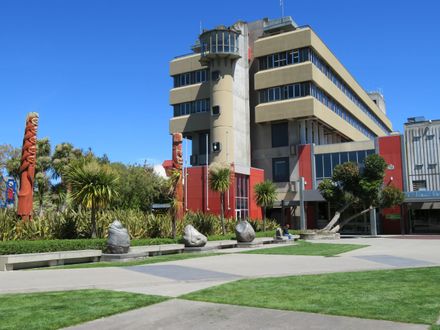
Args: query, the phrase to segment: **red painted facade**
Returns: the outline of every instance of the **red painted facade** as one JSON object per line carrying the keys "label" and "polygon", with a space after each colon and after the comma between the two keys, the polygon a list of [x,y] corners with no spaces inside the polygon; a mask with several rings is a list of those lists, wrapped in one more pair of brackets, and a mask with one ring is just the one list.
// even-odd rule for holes
{"label": "red painted facade", "polygon": [[[388,169],[386,171],[384,179],[384,185],[391,185],[403,191],[403,166],[402,161],[401,138],[400,134],[395,136],[382,137],[378,139],[379,155],[384,158],[384,159],[388,165]],[[398,218],[404,214],[401,210],[401,207],[394,207],[381,210],[381,218],[383,226],[383,234],[401,234],[401,222]]]}
{"label": "red painted facade", "polygon": [[[209,189],[209,184],[207,185],[207,166],[197,166],[193,167],[187,168],[187,179],[185,183],[184,194],[186,198],[185,207],[186,211],[198,211],[216,214],[220,214],[220,194]],[[255,184],[264,181],[264,170],[253,168],[251,168],[249,179],[249,185],[248,190],[250,195],[249,206],[249,216],[253,219],[262,219],[262,211],[256,204],[253,192]],[[231,172],[231,182],[229,191],[225,194],[225,217],[235,218],[235,194],[236,196],[235,174],[233,170]]]}
{"label": "red painted facade", "polygon": [[312,182],[312,164],[311,145],[300,145],[298,148],[298,161],[300,166],[299,167],[299,175],[300,177],[304,177],[305,183],[305,190],[311,190],[313,187]]}
{"label": "red painted facade", "polygon": [[264,181],[264,170],[255,168],[251,168],[250,170],[249,185],[250,200],[249,209],[249,215],[251,219],[262,219],[263,215],[262,213],[262,209],[256,204],[256,200],[254,190],[255,185],[259,183]]}
{"label": "red painted facade", "polygon": [[[384,181],[384,185],[392,185],[403,191],[403,171],[401,143],[402,136],[398,135],[378,138],[378,144],[379,154],[386,162],[389,166],[386,171]],[[381,210],[380,214],[380,218],[382,226],[382,234],[400,234],[402,224],[400,220],[400,216],[406,215],[406,212],[401,212],[401,207],[396,207]],[[301,145],[298,149],[299,175],[303,177],[307,183],[305,186],[306,191],[312,189],[313,176],[312,171],[312,154],[311,145]],[[316,228],[316,224],[315,206],[317,202],[306,202],[305,206],[307,218],[307,227],[310,229]],[[407,219],[403,218],[404,226],[407,227]]]}

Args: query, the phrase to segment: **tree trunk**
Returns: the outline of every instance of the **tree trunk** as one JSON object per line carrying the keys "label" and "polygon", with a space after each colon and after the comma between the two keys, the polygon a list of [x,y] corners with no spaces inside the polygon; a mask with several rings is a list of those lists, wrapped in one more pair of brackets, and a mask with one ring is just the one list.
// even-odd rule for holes
{"label": "tree trunk", "polygon": [[96,230],[96,216],[95,201],[96,200],[92,199],[91,217],[92,232],[91,236],[92,238],[96,238],[97,235]]}
{"label": "tree trunk", "polygon": [[374,206],[370,206],[366,209],[365,209],[358,213],[344,220],[339,224],[330,231],[335,233],[342,229],[342,227],[349,223],[352,220],[372,210]]}
{"label": "tree trunk", "polygon": [[266,207],[263,207],[263,231],[267,230],[266,229]]}
{"label": "tree trunk", "polygon": [[225,230],[224,217],[224,193],[221,193],[221,199],[220,197],[221,207],[221,218],[222,232],[224,236],[226,234]]}
{"label": "tree trunk", "polygon": [[352,204],[351,202],[346,204],[343,207],[336,211],[334,216],[331,220],[322,230],[323,231],[330,231],[340,218],[341,214]]}

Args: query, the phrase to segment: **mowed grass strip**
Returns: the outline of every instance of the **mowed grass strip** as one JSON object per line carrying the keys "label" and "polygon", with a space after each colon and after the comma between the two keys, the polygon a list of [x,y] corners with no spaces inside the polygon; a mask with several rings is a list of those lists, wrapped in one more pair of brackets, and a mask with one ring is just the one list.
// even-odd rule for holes
{"label": "mowed grass strip", "polygon": [[201,253],[196,252],[192,253],[186,253],[174,254],[158,256],[149,257],[145,259],[122,262],[107,262],[87,263],[59,266],[47,268],[38,268],[43,270],[46,269],[58,269],[62,268],[65,269],[88,268],[118,267],[122,267],[144,265],[152,264],[171,261],[175,261],[189,259],[221,255],[221,253]]}
{"label": "mowed grass strip", "polygon": [[76,291],[68,291],[22,294],[12,294],[0,295],[0,304],[1,316],[0,329],[57,329],[85,322],[118,313],[139,308],[164,301],[169,298],[164,297],[130,293],[101,290],[80,290]]}
{"label": "mowed grass strip", "polygon": [[351,244],[342,244],[320,243],[313,243],[302,241],[298,241],[297,244],[291,245],[286,245],[278,247],[273,248],[261,249],[243,252],[249,254],[265,254],[288,255],[296,255],[319,256],[324,256],[328,257],[337,255],[343,253],[362,248],[366,247],[369,245]]}
{"label": "mowed grass strip", "polygon": [[440,313],[440,267],[422,268],[327,274],[241,280],[181,296],[183,299],[284,310],[300,311],[365,318],[396,321],[411,323],[435,324]]}

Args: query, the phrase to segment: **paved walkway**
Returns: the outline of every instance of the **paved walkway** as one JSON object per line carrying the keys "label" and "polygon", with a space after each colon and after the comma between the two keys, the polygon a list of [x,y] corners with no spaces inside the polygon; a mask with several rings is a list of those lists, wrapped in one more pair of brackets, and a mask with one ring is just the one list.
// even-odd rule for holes
{"label": "paved walkway", "polygon": [[176,299],[136,310],[89,322],[69,329],[81,330],[102,329],[112,330],[127,329],[153,329],[162,330],[169,329],[190,330],[223,329],[227,330],[234,329],[250,330],[261,329],[308,329],[319,330],[337,329],[388,330],[394,329],[407,330],[425,330],[429,327],[425,325],[408,324],[386,321],[372,320],[356,318],[325,315],[310,313],[286,311],[208,303],[189,301]]}
{"label": "paved walkway", "polygon": [[[336,257],[241,254],[224,254],[217,256],[190,259],[143,266],[102,268],[44,270],[0,272],[0,294],[7,293],[66,290],[94,288],[161,295],[173,297],[242,278],[246,278],[339,272],[431,266],[440,266],[440,240],[373,238],[358,238],[319,242],[343,244],[343,243],[366,244],[371,246],[349,252]],[[168,304],[183,304],[192,310],[206,311],[204,320],[215,319],[215,315],[206,314],[212,310],[203,303],[198,304],[174,300],[168,303],[147,307],[150,316]],[[267,324],[277,324],[277,328],[282,327],[284,323],[288,323],[288,328],[292,329],[291,324],[302,324],[298,319],[298,313],[280,312],[289,315],[287,320],[279,320],[275,317],[268,317]],[[230,327],[234,328],[243,323],[238,319],[241,314],[231,315],[231,322],[238,322],[233,327],[226,319],[214,328]],[[335,327],[339,329],[348,328],[351,321],[347,320]],[[128,313],[113,317],[134,321]],[[312,314],[311,318],[317,318],[317,325],[323,322],[318,314]],[[220,311],[228,311],[237,307],[218,307]],[[244,315],[257,314],[240,308]],[[370,323],[355,328],[368,329]],[[166,316],[170,309],[166,308],[162,315]],[[321,329],[310,326],[301,329]],[[165,324],[176,324],[167,319]],[[270,311],[271,315],[276,315],[275,311]],[[333,322],[343,322],[339,318]],[[259,309],[258,314],[265,315]],[[136,315],[141,311],[132,311]],[[156,322],[154,317],[150,322]],[[329,322],[334,318],[329,317]]]}

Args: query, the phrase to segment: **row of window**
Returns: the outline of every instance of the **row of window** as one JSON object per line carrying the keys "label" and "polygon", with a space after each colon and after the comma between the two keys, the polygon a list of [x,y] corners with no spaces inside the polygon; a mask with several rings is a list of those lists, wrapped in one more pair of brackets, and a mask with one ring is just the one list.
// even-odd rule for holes
{"label": "row of window", "polygon": [[342,118],[360,131],[365,135],[371,139],[375,137],[376,135],[360,121],[320,88],[313,83],[309,82],[300,83],[270,88],[259,91],[259,97],[260,103],[272,102],[279,100],[296,98],[311,95],[314,97]]}
{"label": "row of window", "polygon": [[363,151],[341,152],[322,154],[316,154],[315,159],[316,179],[321,180],[324,178],[329,178],[332,176],[334,168],[338,165],[347,162],[353,162],[363,166],[364,159],[368,156],[376,152],[373,150],[361,150]]}
{"label": "row of window", "polygon": [[189,72],[184,73],[173,76],[174,80],[174,88],[189,85],[205,82],[208,80],[208,69],[203,69],[201,70],[200,70]]}
{"label": "row of window", "polygon": [[377,136],[359,120],[355,117],[347,110],[336,101],[328,94],[314,84],[311,84],[311,95],[314,97],[350,124],[361,132],[371,140]]}
{"label": "row of window", "polygon": [[187,102],[174,105],[174,117],[192,114],[192,113],[209,112],[210,110],[210,100],[208,99],[199,99],[201,100],[196,100],[191,102]]}
{"label": "row of window", "polygon": [[384,132],[389,133],[390,131],[374,113],[346,83],[339,76],[315,51],[311,49],[310,52],[310,56],[312,63],[332,81],[350,100],[381,128]]}
{"label": "row of window", "polygon": [[[434,134],[428,134],[427,136],[426,134],[425,140],[432,140],[436,137],[435,136]],[[413,136],[413,142],[417,142],[421,141],[421,136]]]}
{"label": "row of window", "polygon": [[302,97],[310,95],[310,82],[304,82],[302,83],[298,83],[289,85],[279,86],[262,90],[259,91],[259,103],[273,102],[274,101]]}
{"label": "row of window", "polygon": [[238,39],[239,35],[235,32],[223,31],[214,31],[201,37],[201,52],[203,57],[207,53],[238,53]]}
{"label": "row of window", "polygon": [[259,70],[264,70],[283,66],[293,64],[304,62],[310,60],[310,53],[308,48],[303,48],[299,49],[295,49],[268,55],[259,58]]}
{"label": "row of window", "polygon": [[312,48],[308,47],[304,48],[290,50],[265,56],[259,58],[259,69],[264,70],[277,67],[310,61],[334,83],[345,95],[386,133],[391,132],[374,113],[361,99],[317,53]]}

